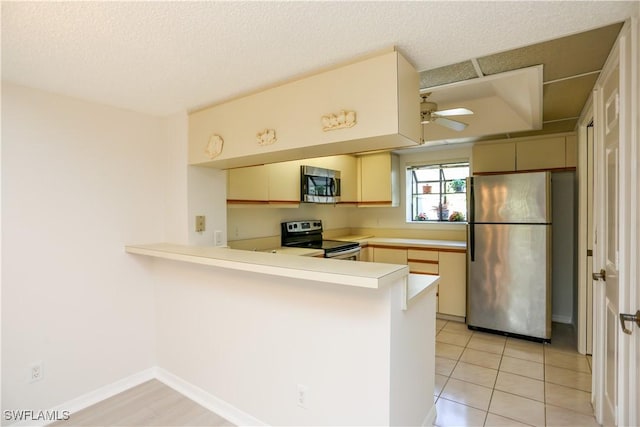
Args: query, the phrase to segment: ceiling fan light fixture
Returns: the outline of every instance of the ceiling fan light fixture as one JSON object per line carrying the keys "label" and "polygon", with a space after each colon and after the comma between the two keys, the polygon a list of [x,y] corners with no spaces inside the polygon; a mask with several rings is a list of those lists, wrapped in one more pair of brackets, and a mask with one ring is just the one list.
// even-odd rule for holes
{"label": "ceiling fan light fixture", "polygon": [[431,113],[430,111],[422,111],[421,114],[421,124],[426,124],[432,122],[432,118]]}
{"label": "ceiling fan light fixture", "polygon": [[456,131],[463,131],[468,125],[468,124],[455,120],[444,118],[446,117],[464,115],[474,115],[473,111],[466,108],[456,108],[444,110],[438,110],[438,106],[435,102],[430,102],[426,100],[430,93],[421,95],[422,101],[420,105],[421,120],[421,124],[435,123]]}

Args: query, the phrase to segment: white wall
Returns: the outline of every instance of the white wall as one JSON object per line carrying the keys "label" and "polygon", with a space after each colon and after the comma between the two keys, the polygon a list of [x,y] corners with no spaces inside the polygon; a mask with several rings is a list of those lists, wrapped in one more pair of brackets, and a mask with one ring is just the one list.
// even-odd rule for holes
{"label": "white wall", "polygon": [[[388,416],[389,382],[389,329],[388,304],[380,293],[372,290],[308,282],[247,272],[231,272],[227,270],[163,260],[154,265],[157,283],[158,332],[158,365],[168,371],[267,423],[277,425],[375,424]],[[309,389],[309,409],[302,409],[296,405],[296,384],[306,385]],[[343,351],[353,347],[355,339],[363,349],[372,349],[364,359],[359,351]],[[370,407],[362,407],[364,401],[371,403]],[[348,398],[351,393],[359,393],[352,399]]]}
{"label": "white wall", "polygon": [[[189,244],[199,246],[215,246],[215,231],[221,231],[222,237],[219,246],[226,245],[227,216],[226,211],[226,175],[225,171],[195,166],[186,166],[188,174],[188,216]],[[196,215],[205,215],[205,232],[195,232],[195,219]],[[188,164],[183,161],[183,165]]]}
{"label": "white wall", "polygon": [[[152,302],[153,286],[146,261],[126,254],[123,247],[126,243],[164,241],[164,224],[167,128],[161,119],[3,83],[2,103],[2,409],[47,409],[155,365],[155,310]],[[27,381],[29,364],[42,360],[44,379],[33,383]]]}
{"label": "white wall", "polygon": [[167,169],[164,180],[165,194],[165,241],[180,244],[189,244],[189,237],[188,185],[189,178],[187,165],[188,161],[187,143],[188,135],[188,115],[184,113],[167,117],[165,125],[168,138],[166,155]]}
{"label": "white wall", "polygon": [[[221,245],[226,245],[226,172],[204,167],[188,166],[188,114],[180,113],[167,118],[164,122],[167,136],[167,147],[166,156],[167,168],[163,183],[165,190],[165,241],[175,243],[197,245],[214,245],[214,232],[218,230],[222,231]],[[206,230],[202,232],[195,232],[195,215],[204,215],[206,219]]]}
{"label": "white wall", "polygon": [[[350,212],[358,208],[352,207],[301,203],[299,208],[281,208],[259,207],[253,206],[228,208],[227,228],[229,235],[229,240],[236,240],[249,239],[273,236],[281,236],[280,223],[284,221],[319,219],[323,221],[323,229],[328,230],[345,228],[349,226],[349,220]],[[222,202],[226,204],[226,198]]]}

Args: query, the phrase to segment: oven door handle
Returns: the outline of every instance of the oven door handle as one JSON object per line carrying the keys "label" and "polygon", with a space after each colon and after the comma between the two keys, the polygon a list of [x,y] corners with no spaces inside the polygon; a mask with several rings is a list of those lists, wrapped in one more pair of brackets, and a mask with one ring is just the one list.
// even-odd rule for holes
{"label": "oven door handle", "polygon": [[325,257],[329,258],[345,256],[353,254],[359,253],[361,248],[359,246],[354,248],[342,251],[337,251],[333,252],[325,253]]}

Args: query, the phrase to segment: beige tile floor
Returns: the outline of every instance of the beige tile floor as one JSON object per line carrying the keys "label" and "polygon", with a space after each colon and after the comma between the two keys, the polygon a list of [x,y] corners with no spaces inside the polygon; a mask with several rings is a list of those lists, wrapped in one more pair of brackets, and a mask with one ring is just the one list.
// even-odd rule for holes
{"label": "beige tile floor", "polygon": [[542,344],[519,339],[468,330],[465,324],[437,319],[436,325],[436,368],[434,397],[437,411],[436,425],[440,427],[461,426],[597,426],[590,401],[591,383],[591,359],[576,352],[570,326],[554,324],[551,344]]}

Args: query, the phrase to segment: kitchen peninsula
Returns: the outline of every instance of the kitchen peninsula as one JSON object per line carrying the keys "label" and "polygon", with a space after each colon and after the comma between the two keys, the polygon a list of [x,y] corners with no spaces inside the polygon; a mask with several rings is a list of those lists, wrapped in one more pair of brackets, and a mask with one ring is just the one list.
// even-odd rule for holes
{"label": "kitchen peninsula", "polygon": [[[435,294],[439,276],[411,275],[406,265],[356,262],[223,248],[199,247],[165,244],[126,246],[127,253],[146,256],[137,259],[151,270],[163,289],[159,303],[162,309],[175,313],[167,318],[180,318],[181,324],[159,322],[159,333],[169,337],[172,347],[170,354],[186,351],[206,355],[210,369],[200,373],[172,363],[170,356],[161,363],[169,372],[212,393],[222,404],[227,419],[242,424],[261,422],[278,425],[430,425],[436,416],[433,401],[435,350]],[[194,334],[179,334],[187,326]]]}

